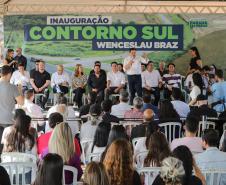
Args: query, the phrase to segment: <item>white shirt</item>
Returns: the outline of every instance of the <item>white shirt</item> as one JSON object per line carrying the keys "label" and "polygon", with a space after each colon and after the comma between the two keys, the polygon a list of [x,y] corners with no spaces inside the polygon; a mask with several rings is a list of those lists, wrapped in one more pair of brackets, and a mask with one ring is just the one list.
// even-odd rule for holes
{"label": "white shirt", "polygon": [[125,84],[125,75],[121,72],[117,71],[115,74],[112,70],[111,72],[108,72],[107,75],[107,81],[110,81],[110,87],[119,87],[121,85]]}
{"label": "white shirt", "polygon": [[190,96],[192,100],[195,100],[200,93],[201,95],[201,91],[199,87],[195,85],[192,89],[191,93],[190,91]]}
{"label": "white shirt", "polygon": [[118,103],[120,104],[114,105],[112,107],[111,114],[118,117],[122,117],[120,118],[124,117],[125,112],[129,110],[131,110],[131,106],[129,104],[122,102]]}
{"label": "white shirt", "polygon": [[[148,62],[147,60],[139,56],[135,56],[135,58],[131,56],[129,56],[124,59],[123,67],[125,71],[127,74],[128,75],[137,75],[141,74],[141,63],[143,63],[147,64]],[[133,61],[134,62],[131,67],[127,70],[125,69],[125,65],[126,65],[131,61]]]}
{"label": "white shirt", "polygon": [[186,118],[189,112],[190,112],[190,108],[189,105],[182,101],[176,100],[170,102],[172,103],[174,108],[179,115],[180,117],[185,118]]}
{"label": "white shirt", "polygon": [[161,81],[161,77],[158,70],[154,70],[151,72],[150,72],[146,70],[147,71],[142,72],[142,87],[148,86],[151,87],[158,87],[159,82]]}
{"label": "white shirt", "polygon": [[16,85],[21,84],[23,86],[28,86],[28,85],[30,81],[30,76],[28,72],[26,71],[24,71],[24,75],[21,75],[23,74],[19,72],[19,70],[18,70],[14,72],[13,72],[12,76],[10,80],[10,83]]}
{"label": "white shirt", "polygon": [[[42,111],[41,107],[35,104],[29,100],[25,99],[24,104],[22,107],[22,108],[26,113],[28,115],[32,118],[42,118],[44,117]],[[42,125],[46,122],[42,121],[32,121],[31,124],[34,128],[37,128],[37,125],[36,125],[38,122],[38,125]]]}
{"label": "white shirt", "polygon": [[64,82],[68,82],[68,84],[70,84],[70,80],[69,75],[65,72],[62,73],[62,75],[60,75],[56,72],[52,74],[51,81],[51,87],[55,87],[53,86],[56,85],[60,84]]}
{"label": "white shirt", "polygon": [[80,134],[80,139],[81,141],[85,139],[94,139],[94,134],[95,136],[96,129],[100,121],[100,120],[94,125],[92,125],[91,121],[87,121],[86,123],[82,124]]}
{"label": "white shirt", "polygon": [[[186,78],[185,82],[185,86],[191,88],[195,85],[194,84],[192,77],[193,73],[191,74],[189,74]],[[189,86],[189,84],[190,84],[190,85]]]}

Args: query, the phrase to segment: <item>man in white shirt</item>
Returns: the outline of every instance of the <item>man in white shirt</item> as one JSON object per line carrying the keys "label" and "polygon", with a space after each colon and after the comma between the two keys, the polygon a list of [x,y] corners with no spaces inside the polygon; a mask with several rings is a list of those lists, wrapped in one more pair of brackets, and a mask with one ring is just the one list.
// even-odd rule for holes
{"label": "man in white shirt", "polygon": [[128,92],[124,90],[121,90],[120,93],[120,98],[119,96],[120,102],[120,103],[116,105],[113,105],[112,107],[111,114],[120,118],[123,118],[126,111],[131,110],[131,106],[128,104],[129,96]]}
{"label": "man in white shirt", "polygon": [[[195,155],[195,160],[197,164],[197,165],[201,170],[202,172],[202,169],[207,170],[215,169],[216,170],[226,170],[226,153],[224,152],[219,151],[218,147],[217,149],[219,136],[217,131],[213,129],[208,129],[204,131],[203,139],[202,137],[203,146],[206,150],[202,153]],[[220,181],[220,185],[225,185],[226,183],[226,176],[225,174],[221,176]],[[208,180],[208,175],[207,178]]]}
{"label": "man in white shirt", "polygon": [[[33,89],[30,89],[25,92],[25,97],[24,106],[23,104],[22,108],[26,113],[28,115],[32,118],[37,118],[39,119],[44,117],[42,111],[41,107],[33,103],[34,97],[35,96],[34,93]],[[42,120],[38,120],[40,121],[32,121],[31,123],[32,127],[37,128],[38,126],[42,126],[46,123]]]}
{"label": "man in white shirt", "polygon": [[53,89],[53,93],[60,93],[67,94],[69,90],[70,79],[68,74],[65,71],[64,73],[64,69],[63,65],[58,65],[57,68],[57,72],[53,73],[51,79],[51,86]]}
{"label": "man in white shirt", "polygon": [[197,118],[190,116],[188,116],[185,123],[185,137],[176,139],[173,140],[171,144],[171,148],[172,152],[176,147],[183,145],[187,146],[193,154],[194,153],[199,153],[203,152],[202,143],[202,139],[198,137],[196,137],[197,132],[199,127],[199,121]]}
{"label": "man in white shirt", "polygon": [[123,67],[128,77],[128,82],[130,94],[130,102],[131,106],[133,104],[133,100],[135,96],[136,92],[139,97],[142,97],[142,87],[141,70],[141,63],[143,63],[147,64],[148,61],[141,57],[136,55],[136,49],[131,47],[129,56],[124,59]]}
{"label": "man in white shirt", "polygon": [[20,63],[18,65],[18,70],[14,71],[10,80],[10,83],[16,85],[21,89],[23,93],[28,89],[30,82],[30,77],[29,72],[25,71],[24,66],[24,64]]}
{"label": "man in white shirt", "polygon": [[182,93],[180,89],[178,88],[173,88],[172,90],[172,94],[171,99],[172,99],[171,103],[172,103],[174,108],[177,112],[181,118],[186,118],[189,112],[190,112],[190,108],[188,104],[187,104],[181,100],[182,98]]}
{"label": "man in white shirt", "polygon": [[107,88],[105,90],[105,99],[107,100],[111,94],[118,94],[123,87],[124,87],[125,83],[125,76],[122,72],[118,71],[117,64],[116,62],[112,62],[111,65],[112,71],[107,73]]}
{"label": "man in white shirt", "polygon": [[152,94],[153,94],[155,99],[154,101],[154,105],[157,106],[160,98],[160,93],[159,86],[161,86],[162,82],[161,77],[158,70],[154,70],[154,66],[152,61],[149,61],[147,65],[147,70],[143,72],[142,73],[142,81],[143,93]]}

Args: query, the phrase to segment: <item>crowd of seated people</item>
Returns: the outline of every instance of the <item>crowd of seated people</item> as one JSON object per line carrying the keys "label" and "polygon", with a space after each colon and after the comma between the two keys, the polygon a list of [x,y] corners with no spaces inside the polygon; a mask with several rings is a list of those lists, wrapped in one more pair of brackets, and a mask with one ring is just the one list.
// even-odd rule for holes
{"label": "crowd of seated people", "polygon": [[[86,185],[146,185],[150,184],[145,174],[139,173],[140,168],[155,167],[160,169],[159,174],[152,175],[151,184],[164,184],[199,185],[208,183],[201,171],[212,168],[226,171],[226,134],[223,125],[226,121],[226,87],[223,76],[223,70],[215,69],[213,74],[207,66],[202,67],[201,59],[196,48],[191,48],[192,57],[186,78],[188,87],[183,86],[181,75],[177,73],[175,64],[171,63],[165,68],[164,62],[160,62],[158,70],[152,60],[142,65],[142,97],[136,96],[131,105],[126,74],[122,71],[125,65],[112,62],[110,72],[103,70],[99,61],[95,62],[93,70],[86,75],[81,64],[75,66],[75,70],[71,77],[67,73],[62,65],[57,65],[57,71],[51,75],[45,70],[45,61],[36,61],[37,67],[29,72],[25,70],[27,63],[23,62],[13,62],[9,49],[8,57],[8,63],[2,67],[2,72],[0,82],[0,124],[1,153],[8,153],[13,152],[30,154],[37,157],[39,167],[33,185],[45,185],[50,184],[63,185],[63,175],[67,184],[72,184],[73,178],[71,172],[62,173],[64,164],[78,169],[77,180]],[[161,123],[178,123],[183,130],[176,129],[173,138],[167,137],[167,133],[161,125]],[[200,138],[197,134],[200,129],[200,123],[211,117],[216,127],[211,128],[203,127]],[[46,105],[51,90],[50,85],[57,96],[55,104],[47,109]],[[2,169],[0,164],[5,184],[9,184],[7,173]],[[73,95],[73,104],[69,105],[68,96],[70,90]],[[221,185],[226,183],[225,176],[221,177]],[[87,93],[87,103],[81,98]],[[132,122],[137,124],[127,126],[123,124]],[[87,158],[91,154],[97,154],[91,159]],[[82,143],[89,140],[85,147]],[[39,95],[35,102],[35,95]],[[185,101],[186,94],[189,98]],[[2,160],[2,163],[10,162]],[[212,101],[208,100],[212,97]]]}

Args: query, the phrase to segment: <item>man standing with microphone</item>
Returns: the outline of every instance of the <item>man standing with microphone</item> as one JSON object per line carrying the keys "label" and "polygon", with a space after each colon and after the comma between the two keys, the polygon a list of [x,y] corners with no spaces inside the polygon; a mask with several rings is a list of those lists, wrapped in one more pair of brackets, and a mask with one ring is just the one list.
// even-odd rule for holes
{"label": "man standing with microphone", "polygon": [[129,56],[124,59],[123,67],[128,77],[128,82],[130,94],[130,102],[131,106],[133,103],[133,99],[134,99],[136,92],[137,94],[137,96],[142,97],[142,88],[141,69],[141,63],[147,64],[148,62],[148,60],[136,55],[136,48],[131,48],[129,51]]}

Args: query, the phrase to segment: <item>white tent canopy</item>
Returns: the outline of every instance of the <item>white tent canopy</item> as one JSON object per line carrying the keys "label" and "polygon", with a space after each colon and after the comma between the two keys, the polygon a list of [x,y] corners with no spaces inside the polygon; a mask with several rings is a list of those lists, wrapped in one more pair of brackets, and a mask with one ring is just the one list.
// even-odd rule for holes
{"label": "white tent canopy", "polygon": [[16,0],[0,0],[0,13],[6,15],[15,15],[38,14],[73,14],[77,13],[80,14],[85,13],[83,14],[91,13],[95,14],[106,13],[226,13],[226,2],[208,1],[161,1],[139,0],[77,0]]}

